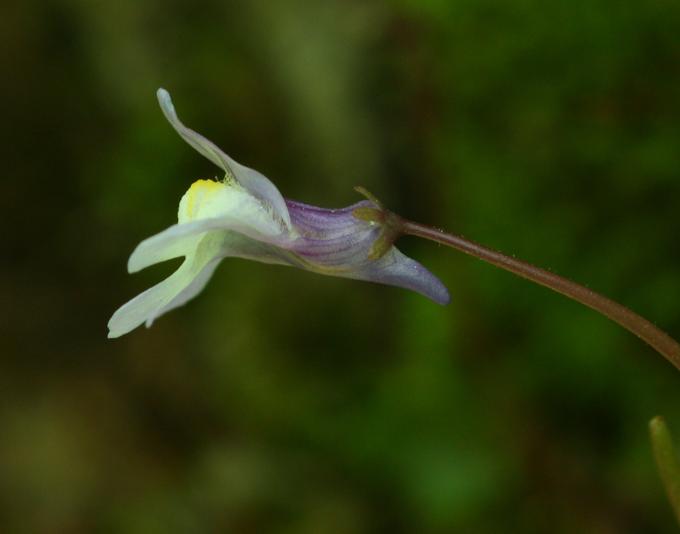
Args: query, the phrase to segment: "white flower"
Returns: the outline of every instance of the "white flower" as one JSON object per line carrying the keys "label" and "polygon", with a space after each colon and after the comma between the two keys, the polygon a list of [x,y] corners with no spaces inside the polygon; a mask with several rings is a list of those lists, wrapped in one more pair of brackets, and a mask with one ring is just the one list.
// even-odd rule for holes
{"label": "white flower", "polygon": [[415,290],[442,304],[448,303],[448,292],[441,282],[418,263],[406,257],[392,245],[379,259],[369,258],[372,245],[380,234],[380,226],[352,215],[357,208],[376,206],[367,200],[339,210],[324,209],[284,199],[274,185],[263,175],[234,161],[211,142],[183,125],[178,118],[167,90],[159,89],[157,95],[165,116],[186,142],[221,168],[225,174],[223,181],[199,180],[193,183],[179,202],[178,223],[140,243],[129,258],[128,271],[132,273],[151,265],[177,257],[184,257],[183,263],[170,277],[139,295],[117,310],[108,323],[110,338],[120,337],[145,322],[148,328],[158,316],[187,302],[203,289],[220,261],[226,257],[239,257],[269,263],[295,266],[318,273],[390,284]]}

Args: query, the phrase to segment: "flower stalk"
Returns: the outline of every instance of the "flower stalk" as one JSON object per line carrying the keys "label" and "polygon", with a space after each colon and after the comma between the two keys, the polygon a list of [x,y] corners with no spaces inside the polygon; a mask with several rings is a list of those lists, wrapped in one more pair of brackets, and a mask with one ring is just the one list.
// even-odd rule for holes
{"label": "flower stalk", "polygon": [[680,371],[680,344],[667,334],[649,321],[626,307],[578,283],[526,262],[486,247],[457,235],[450,234],[440,229],[405,219],[385,209],[372,195],[362,188],[356,188],[359,192],[372,199],[379,209],[371,208],[355,211],[355,216],[364,220],[371,220],[383,226],[383,235],[391,238],[390,245],[401,235],[410,235],[422,238],[450,247],[550,289],[570,298],[604,315],[641,339],[662,355]]}
{"label": "flower stalk", "polygon": [[680,344],[667,334],[649,321],[626,307],[584,286],[556,274],[523,261],[488,248],[459,236],[449,234],[441,230],[418,223],[401,219],[401,231],[405,234],[420,237],[445,245],[477,258],[562,294],[604,315],[641,339],[657,351],[680,371]]}

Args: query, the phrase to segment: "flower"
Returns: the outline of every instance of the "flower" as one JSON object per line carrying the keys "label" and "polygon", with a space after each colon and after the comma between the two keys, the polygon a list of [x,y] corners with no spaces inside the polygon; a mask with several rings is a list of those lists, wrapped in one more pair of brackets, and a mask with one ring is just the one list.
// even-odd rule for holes
{"label": "flower", "polygon": [[317,273],[387,284],[414,290],[443,305],[449,301],[448,291],[439,280],[417,262],[405,256],[390,243],[386,246],[382,242],[379,257],[372,248],[376,240],[384,235],[379,222],[356,216],[355,210],[366,212],[380,208],[374,201],[366,200],[342,209],[325,209],[282,198],[277,188],[263,175],[234,161],[210,141],[187,127],[179,120],[167,90],[158,89],[157,96],[162,110],[169,122],[187,143],[222,169],[226,175],[222,181],[202,180],[195,181],[180,200],[177,223],[140,243],[129,258],[128,271],[132,273],[159,262],[183,256],[185,260],[171,276],[137,296],[116,311],[108,323],[110,339],[124,335],[143,323],[148,327],[161,315],[187,302],[202,290],[223,258],[238,257],[268,263],[294,266]]}

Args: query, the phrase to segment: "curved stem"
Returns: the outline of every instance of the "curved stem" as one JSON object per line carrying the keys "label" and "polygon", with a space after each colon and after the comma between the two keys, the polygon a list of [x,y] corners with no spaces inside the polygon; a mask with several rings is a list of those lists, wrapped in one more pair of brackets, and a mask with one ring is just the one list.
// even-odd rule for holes
{"label": "curved stem", "polygon": [[465,239],[425,225],[402,219],[399,226],[402,233],[424,238],[451,247],[551,289],[587,306],[599,312],[614,321],[646,342],[680,370],[680,344],[649,321],[620,304],[585,287],[572,281],[523,261],[508,256]]}

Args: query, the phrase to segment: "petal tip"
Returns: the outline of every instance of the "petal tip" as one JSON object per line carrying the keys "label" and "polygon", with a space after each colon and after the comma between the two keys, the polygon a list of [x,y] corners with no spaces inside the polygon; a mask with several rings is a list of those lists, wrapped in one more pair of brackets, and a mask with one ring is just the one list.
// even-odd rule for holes
{"label": "petal tip", "polygon": [[109,330],[108,335],[107,333],[107,338],[110,339],[115,339],[121,336],[119,335],[121,334],[117,334]]}
{"label": "petal tip", "polygon": [[167,90],[163,88],[159,88],[156,93],[157,99],[163,113],[169,121],[173,124],[178,121],[176,112],[170,94]]}
{"label": "petal tip", "polygon": [[165,89],[161,87],[162,88],[158,88],[156,92],[157,98],[161,106],[168,105],[172,106],[172,101],[169,92]]}
{"label": "petal tip", "polygon": [[146,265],[140,260],[139,245],[138,245],[128,259],[127,266],[127,273],[131,274],[135,273],[143,269]]}
{"label": "petal tip", "polygon": [[120,322],[117,320],[119,317],[118,310],[110,319],[107,325],[108,330],[107,337],[109,339],[113,339],[118,338],[130,331],[130,329],[121,328]]}
{"label": "petal tip", "polygon": [[372,281],[404,288],[417,292],[440,305],[447,305],[450,301],[450,295],[448,290],[438,278],[418,262],[402,254],[396,247],[392,247],[391,251],[373,265],[369,271],[363,273],[362,278]]}
{"label": "petal tip", "polygon": [[438,304],[442,306],[446,306],[446,305],[450,304],[451,299],[450,294],[447,288],[443,284],[441,288],[438,292],[437,296],[432,300]]}
{"label": "petal tip", "polygon": [[448,290],[438,277],[433,274],[423,267],[421,273],[421,279],[424,283],[420,288],[412,288],[440,306],[445,306],[449,304],[451,300],[450,294]]}

